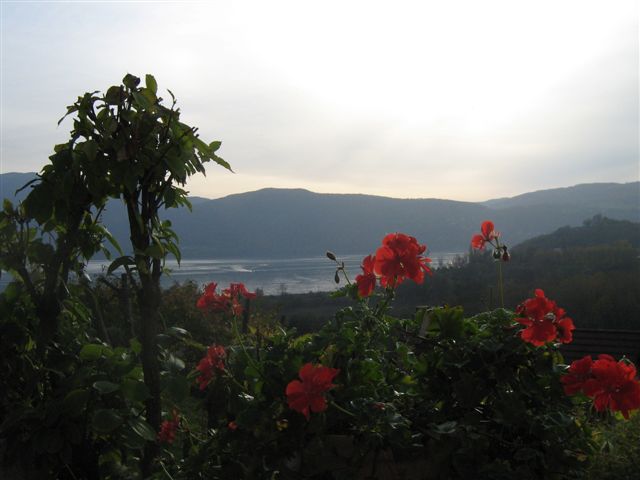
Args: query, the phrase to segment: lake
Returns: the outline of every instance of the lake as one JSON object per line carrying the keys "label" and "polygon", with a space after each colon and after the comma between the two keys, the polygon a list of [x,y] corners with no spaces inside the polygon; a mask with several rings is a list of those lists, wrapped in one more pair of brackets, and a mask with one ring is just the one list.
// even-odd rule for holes
{"label": "lake", "polygon": [[[224,288],[231,282],[243,282],[251,292],[259,288],[266,294],[271,295],[286,293],[303,293],[334,290],[336,286],[334,281],[335,263],[323,255],[318,257],[282,259],[183,259],[179,267],[175,260],[167,260],[167,266],[172,272],[162,278],[163,286],[168,286],[176,282],[194,281],[200,284],[204,284],[214,281]],[[365,255],[349,255],[339,258],[344,261],[347,273],[352,281],[361,272],[360,264]],[[433,252],[428,255],[432,259],[434,267],[450,264],[459,253],[443,252]],[[87,272],[92,278],[105,272],[110,262],[102,260],[91,260],[87,267]],[[0,290],[4,288],[11,278],[3,272],[0,282]],[[345,282],[341,276],[341,285]]]}

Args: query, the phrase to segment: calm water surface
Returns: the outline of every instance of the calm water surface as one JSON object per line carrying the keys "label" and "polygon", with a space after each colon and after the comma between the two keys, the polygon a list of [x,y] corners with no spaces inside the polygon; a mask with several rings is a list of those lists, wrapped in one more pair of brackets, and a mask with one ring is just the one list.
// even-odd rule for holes
{"label": "calm water surface", "polygon": [[[230,282],[243,282],[249,290],[262,289],[265,294],[302,293],[334,290],[336,285],[333,279],[336,267],[335,263],[323,256],[304,258],[276,259],[184,259],[179,266],[175,260],[167,261],[167,267],[171,270],[170,274],[163,277],[163,286],[169,286],[175,282],[193,281],[203,285],[213,281],[225,288]],[[344,262],[347,273],[352,281],[361,272],[360,264],[365,255],[349,255],[339,259]],[[87,273],[93,277],[107,272],[109,261],[93,260],[87,265]],[[440,252],[430,252],[434,268],[441,264],[448,264],[460,253]],[[9,277],[4,272],[0,281],[0,290],[8,283]],[[341,284],[345,281],[341,277]]]}

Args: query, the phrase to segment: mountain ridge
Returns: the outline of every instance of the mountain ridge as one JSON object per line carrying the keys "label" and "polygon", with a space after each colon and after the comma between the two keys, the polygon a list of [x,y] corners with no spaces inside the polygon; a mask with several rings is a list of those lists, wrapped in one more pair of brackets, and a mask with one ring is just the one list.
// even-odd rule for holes
{"label": "mountain ridge", "polygon": [[[439,198],[435,197],[415,197],[407,198],[361,193],[329,193],[315,192],[306,188],[298,187],[281,188],[277,187],[266,187],[254,190],[226,195],[222,197],[213,198],[198,196],[190,196],[189,199],[197,199],[198,203],[242,197],[250,195],[274,192],[297,192],[319,196],[339,196],[364,197],[411,201],[416,200],[431,200],[483,205],[493,207],[510,203],[524,204],[523,199],[536,198],[543,195],[547,197],[563,192],[573,192],[591,189],[617,189],[622,188],[635,191],[640,209],[640,181],[632,182],[601,182],[581,183],[570,186],[536,190],[511,196],[499,197],[481,201],[471,201]],[[15,185],[17,189],[36,177],[37,172],[6,172],[0,174],[0,186],[6,196],[7,185]]]}
{"label": "mountain ridge", "polygon": [[[323,255],[327,249],[340,255],[355,254],[374,251],[385,234],[400,231],[413,235],[433,251],[463,252],[468,249],[470,236],[477,232],[482,221],[491,219],[509,246],[565,226],[575,226],[596,215],[622,220],[640,221],[640,181],[625,184],[589,184],[563,189],[562,195],[537,191],[517,196],[510,204],[504,199],[494,199],[499,205],[442,199],[402,199],[363,194],[322,194],[300,188],[294,189],[267,188],[215,199],[194,198],[192,211],[171,209],[162,211],[162,216],[171,221],[179,239],[183,258],[275,258]],[[125,212],[120,202],[110,201],[105,209],[103,221],[124,248],[128,245],[128,229]],[[0,174],[3,195],[10,195],[36,174]],[[555,203],[540,203],[545,196]],[[25,189],[18,198],[29,192]]]}

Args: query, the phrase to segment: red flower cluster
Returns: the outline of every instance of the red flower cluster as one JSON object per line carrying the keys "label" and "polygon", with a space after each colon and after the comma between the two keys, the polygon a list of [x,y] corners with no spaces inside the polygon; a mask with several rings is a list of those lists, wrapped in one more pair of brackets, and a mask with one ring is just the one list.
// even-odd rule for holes
{"label": "red flower cluster", "polygon": [[355,280],[358,288],[358,293],[361,298],[370,296],[374,291],[377,279],[374,270],[375,256],[369,255],[364,258],[361,266],[363,273],[356,276]]}
{"label": "red flower cluster", "polygon": [[294,410],[303,414],[309,420],[311,411],[318,413],[326,410],[327,406],[327,402],[324,394],[329,390],[335,386],[332,382],[340,370],[319,365],[314,365],[307,363],[300,368],[299,373],[300,380],[294,380],[289,383],[286,388],[286,393],[289,407]]}
{"label": "red flower cluster", "polygon": [[414,237],[400,233],[386,235],[382,242],[382,246],[376,251],[374,269],[381,277],[381,283],[383,287],[391,286],[394,287],[400,284],[405,278],[409,278],[419,284],[423,282],[425,272],[431,275],[431,270],[427,264],[432,260],[422,256],[426,249],[426,245],[420,245]]}
{"label": "red flower cluster", "polygon": [[215,371],[224,371],[225,367],[224,360],[226,357],[226,352],[223,346],[215,345],[211,345],[208,349],[206,354],[200,361],[196,368],[200,372],[196,380],[199,385],[200,390],[204,390],[214,377]]}
{"label": "red flower cluster", "polygon": [[521,331],[521,338],[525,341],[537,346],[543,345],[556,339],[563,343],[570,343],[572,340],[572,332],[575,328],[573,322],[569,317],[565,317],[565,311],[557,306],[555,302],[546,298],[542,289],[536,289],[534,298],[528,299],[516,308],[516,313],[520,316],[514,320],[527,327]]}
{"label": "red flower cluster", "polygon": [[256,298],[256,294],[248,291],[243,283],[231,283],[230,286],[219,294],[216,293],[217,283],[211,282],[206,286],[203,295],[197,300],[197,307],[202,310],[214,312],[230,312],[236,316],[241,315],[243,311],[243,307],[240,301],[240,297],[247,299],[252,299]]}
{"label": "red flower cluster", "polygon": [[180,418],[178,412],[175,410],[173,410],[173,416],[172,420],[167,420],[163,421],[161,425],[160,430],[157,436],[157,441],[160,443],[166,443],[171,444],[175,441],[176,432],[179,426]]}
{"label": "red flower cluster", "polygon": [[386,235],[382,242],[382,246],[377,249],[375,256],[369,255],[363,261],[362,266],[363,274],[356,276],[359,296],[364,297],[370,296],[375,287],[378,275],[383,288],[390,287],[394,288],[408,278],[419,284],[423,282],[425,273],[431,275],[432,273],[428,265],[432,259],[422,256],[426,249],[426,245],[420,245],[414,237],[401,233],[395,233]]}
{"label": "red flower cluster", "polygon": [[481,234],[477,234],[472,237],[471,242],[472,247],[479,250],[484,249],[486,243],[491,243],[499,237],[500,233],[495,231],[493,222],[487,220],[482,223],[481,228]]}
{"label": "red flower cluster", "polygon": [[561,379],[566,395],[572,395],[580,392],[594,399],[594,406],[597,411],[603,411],[608,408],[613,411],[620,411],[625,418],[629,419],[629,412],[640,408],[640,381],[636,378],[636,370],[635,365],[621,361],[616,362],[612,356],[603,354],[599,356],[595,363],[589,355],[572,363],[567,372]]}
{"label": "red flower cluster", "polygon": [[494,247],[493,257],[497,260],[501,260],[506,262],[510,260],[510,254],[508,253],[508,249],[506,245],[500,243],[499,239],[500,233],[495,231],[494,223],[486,219],[481,225],[481,233],[473,235],[471,241],[471,245],[473,249],[482,250],[484,249],[487,243]]}

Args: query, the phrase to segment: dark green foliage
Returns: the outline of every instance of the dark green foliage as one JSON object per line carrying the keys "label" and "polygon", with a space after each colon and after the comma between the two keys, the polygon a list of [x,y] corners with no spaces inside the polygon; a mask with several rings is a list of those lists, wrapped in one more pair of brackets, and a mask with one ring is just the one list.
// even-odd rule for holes
{"label": "dark green foliage", "polygon": [[[203,478],[271,478],[277,470],[282,478],[382,478],[385,462],[390,462],[394,469],[416,479],[502,479],[577,478],[584,469],[590,447],[589,432],[575,420],[573,403],[562,391],[555,363],[559,360],[554,348],[534,348],[521,341],[512,313],[500,310],[465,319],[462,309],[437,309],[403,320],[385,315],[383,303],[373,307],[361,304],[346,308],[316,334],[297,337],[283,331],[263,338],[259,345],[253,336],[244,337],[245,346],[237,345],[229,351],[229,376],[220,376],[207,389],[209,424],[216,432],[202,454],[191,458]],[[312,413],[310,420],[287,407],[285,388],[305,362],[319,362],[340,370],[325,413]],[[232,420],[238,429],[227,428]]]}
{"label": "dark green foliage", "polygon": [[[636,288],[640,273],[640,224],[596,217],[581,227],[563,228],[551,234],[530,240],[511,249],[512,261],[502,264],[504,274],[505,304],[513,308],[531,295],[535,288],[541,288],[555,299],[575,321],[577,328],[640,329],[640,289]],[[398,290],[398,312],[407,313],[417,304],[438,304],[461,305],[469,312],[478,313],[499,304],[496,265],[488,252],[472,252],[468,263],[437,270],[433,277],[427,278],[422,286],[406,284]]]}
{"label": "dark green foliage", "polygon": [[636,480],[640,471],[640,415],[636,414],[627,422],[614,421],[610,417],[599,420],[595,426],[595,438],[598,445],[598,449],[592,458],[591,466],[588,473],[588,480]]}

